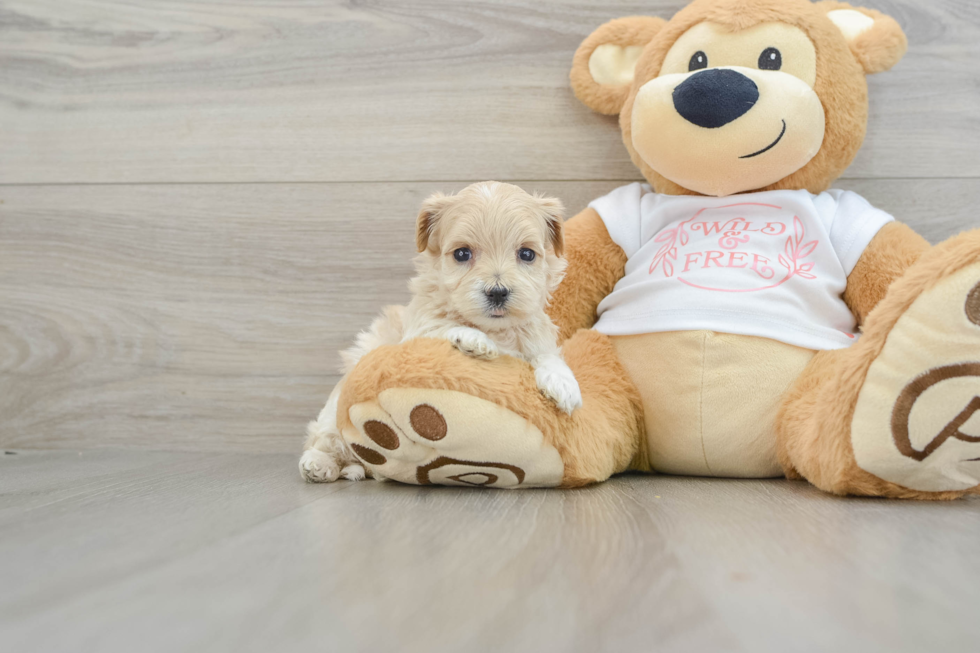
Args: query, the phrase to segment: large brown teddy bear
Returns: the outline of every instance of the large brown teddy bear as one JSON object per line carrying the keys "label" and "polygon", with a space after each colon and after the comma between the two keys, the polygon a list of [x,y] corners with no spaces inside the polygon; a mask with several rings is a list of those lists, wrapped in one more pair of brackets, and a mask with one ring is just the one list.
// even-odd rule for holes
{"label": "large brown teddy bear", "polygon": [[827,189],[851,163],[865,136],[868,105],[865,75],[887,70],[903,56],[907,41],[898,24],[886,15],[836,2],[797,0],[696,0],[669,21],[648,17],[622,18],[601,26],[578,48],[570,76],[576,95],[594,111],[619,115],[624,143],[650,185],[632,184],[605,195],[565,225],[565,249],[570,267],[549,311],[562,332],[564,355],[579,380],[585,404],[569,418],[539,394],[529,365],[507,357],[489,362],[467,358],[442,341],[422,340],[374,351],[351,373],[339,400],[338,425],[373,474],[406,482],[510,487],[586,485],[630,469],[699,476],[802,478],[832,493],[945,500],[978,491],[980,480],[980,231],[968,232],[935,247],[855,194]]}

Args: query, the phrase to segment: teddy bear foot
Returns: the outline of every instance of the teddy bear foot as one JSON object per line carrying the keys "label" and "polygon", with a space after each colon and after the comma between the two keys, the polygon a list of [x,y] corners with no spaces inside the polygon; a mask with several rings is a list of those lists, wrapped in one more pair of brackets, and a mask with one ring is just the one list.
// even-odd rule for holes
{"label": "teddy bear foot", "polygon": [[518,415],[494,403],[457,391],[430,389],[389,389],[380,393],[375,400],[353,405],[349,413],[353,427],[343,430],[344,439],[366,468],[377,476],[417,485],[445,485],[505,488],[552,487],[562,483],[564,466],[558,451],[546,441],[540,430]]}
{"label": "teddy bear foot", "polygon": [[894,324],[880,353],[870,367],[856,404],[851,429],[851,440],[855,461],[861,469],[881,479],[918,492],[963,492],[980,486],[980,263],[974,263],[946,276],[918,296]]}

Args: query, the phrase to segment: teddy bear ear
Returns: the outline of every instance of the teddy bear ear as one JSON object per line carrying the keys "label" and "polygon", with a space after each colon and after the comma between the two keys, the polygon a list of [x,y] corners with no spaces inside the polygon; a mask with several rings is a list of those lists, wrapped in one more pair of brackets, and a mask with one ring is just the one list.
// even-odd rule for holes
{"label": "teddy bear ear", "polygon": [[874,74],[888,70],[900,61],[907,51],[908,45],[907,38],[899,24],[893,18],[874,10],[856,7],[840,2],[823,2],[819,4],[827,11],[828,18],[840,29],[852,52],[867,74]]}
{"label": "teddy bear ear", "polygon": [[595,111],[608,115],[616,115],[621,111],[632,85],[635,66],[644,48],[667,23],[663,19],[643,16],[634,16],[613,20],[599,27],[580,45],[575,54],[570,76],[573,89],[579,100]]}

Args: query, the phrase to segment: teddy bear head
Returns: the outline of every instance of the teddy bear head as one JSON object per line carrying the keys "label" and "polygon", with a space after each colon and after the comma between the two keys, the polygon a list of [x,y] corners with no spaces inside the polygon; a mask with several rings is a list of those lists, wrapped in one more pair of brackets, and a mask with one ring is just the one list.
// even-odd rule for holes
{"label": "teddy bear head", "polygon": [[597,112],[619,116],[623,139],[633,161],[658,193],[722,196],[760,190],[803,189],[816,193],[826,190],[852,162],[864,139],[868,112],[866,75],[887,70],[900,60],[908,47],[906,37],[896,21],[882,13],[833,1],[812,3],[808,0],[695,0],[669,20],[640,16],[617,19],[598,27],[577,49],[570,77],[578,99]]}

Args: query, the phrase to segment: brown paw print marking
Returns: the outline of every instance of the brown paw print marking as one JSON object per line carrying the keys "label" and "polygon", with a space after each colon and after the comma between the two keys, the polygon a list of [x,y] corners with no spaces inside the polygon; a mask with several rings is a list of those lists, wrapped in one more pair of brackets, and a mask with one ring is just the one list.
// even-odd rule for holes
{"label": "brown paw print marking", "polygon": [[410,414],[410,422],[413,429],[422,437],[431,441],[437,441],[446,437],[448,431],[446,422],[443,416],[432,406],[426,404],[422,404],[414,407]]}
{"label": "brown paw print marking", "polygon": [[497,475],[488,473],[472,472],[447,477],[449,479],[475,486],[488,486],[495,483],[500,479]]}
{"label": "brown paw print marking", "polygon": [[[897,448],[904,456],[920,462],[926,459],[951,438],[970,443],[980,442],[980,437],[969,436],[960,430],[975,413],[980,412],[980,397],[975,397],[959,415],[955,418],[921,451],[914,448],[909,431],[909,419],[915,404],[925,391],[937,384],[947,380],[969,376],[980,377],[980,363],[964,363],[934,369],[918,377],[906,386],[896,402],[892,415],[892,434]],[[978,292],[976,288],[971,295]]]}
{"label": "brown paw print marking", "polygon": [[[510,464],[476,461],[462,460],[445,457],[439,457],[426,465],[418,468],[416,475],[417,482],[421,485],[431,485],[430,474],[433,470],[449,465],[458,465],[483,469],[500,469],[509,471],[514,474],[519,484],[523,483],[526,473],[520,468]],[[494,484],[498,479],[498,475],[476,471],[456,475],[448,478],[465,483],[482,486]],[[474,482],[462,479],[470,476],[481,476],[486,478],[483,482]]]}
{"label": "brown paw print marking", "polygon": [[355,454],[365,462],[374,465],[382,465],[386,463],[386,458],[380,453],[368,448],[352,442],[350,445]]}
{"label": "brown paw print marking", "polygon": [[396,450],[399,446],[399,439],[395,432],[387,425],[379,421],[371,420],[364,423],[363,428],[366,435],[379,446],[388,450]]}
{"label": "brown paw print marking", "polygon": [[969,294],[965,308],[968,319],[973,323],[980,326],[980,284],[976,285]]}

